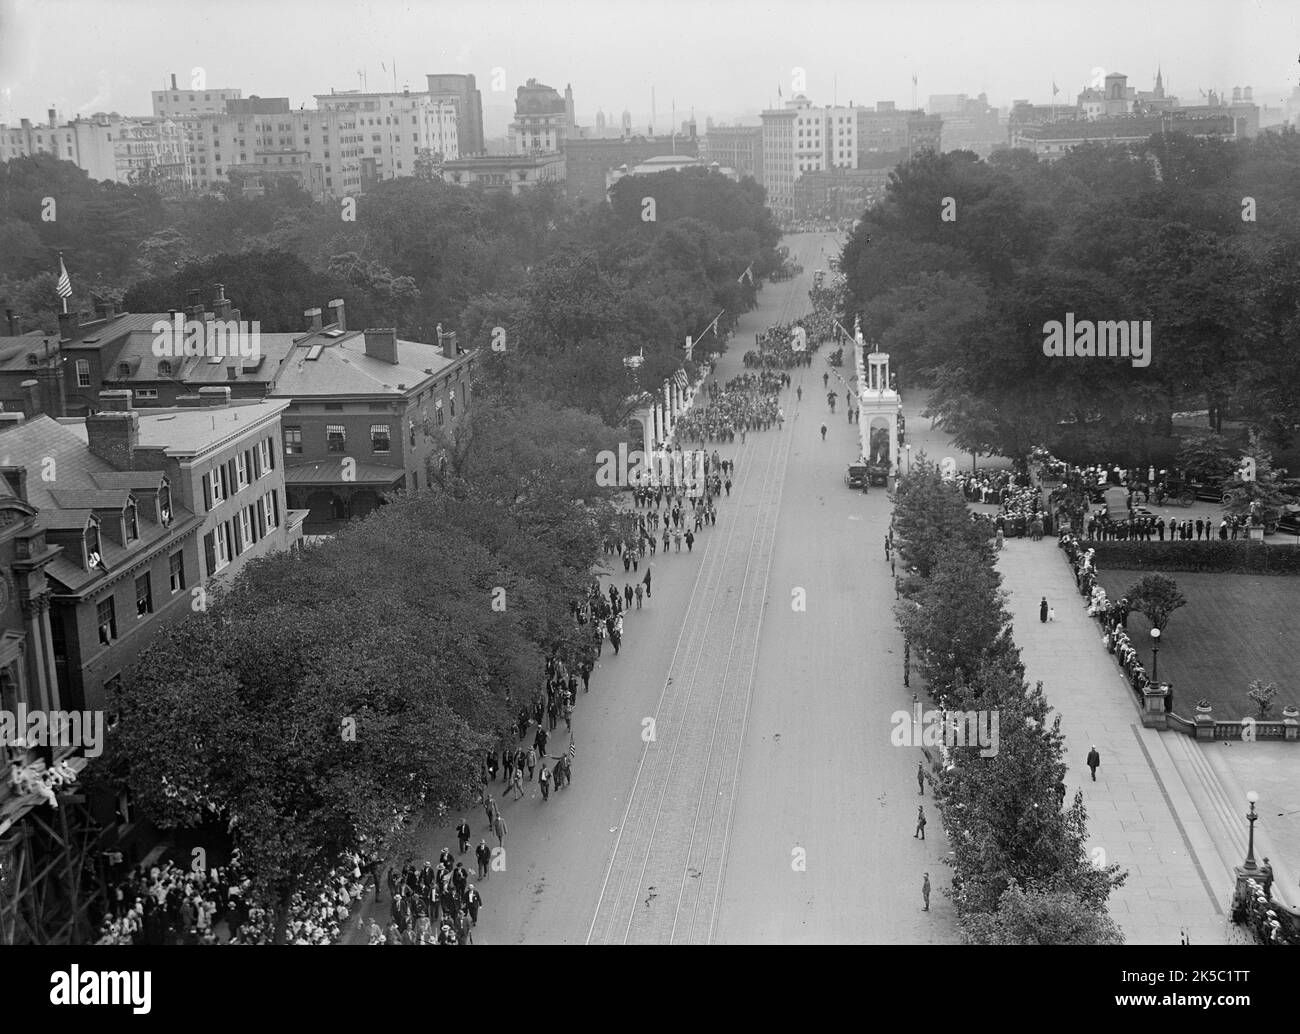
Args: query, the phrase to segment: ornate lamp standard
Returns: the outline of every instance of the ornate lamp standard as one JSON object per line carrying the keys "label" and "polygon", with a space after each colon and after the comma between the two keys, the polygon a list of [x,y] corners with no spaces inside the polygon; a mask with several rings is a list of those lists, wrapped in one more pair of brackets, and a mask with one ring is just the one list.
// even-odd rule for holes
{"label": "ornate lamp standard", "polygon": [[910,463],[911,443],[905,445],[906,463],[906,471],[910,476]]}
{"label": "ornate lamp standard", "polygon": [[1254,825],[1258,818],[1255,806],[1259,799],[1258,793],[1252,790],[1245,794],[1250,806],[1247,816],[1249,824],[1249,834],[1247,855],[1243,867],[1248,870],[1254,870],[1258,868],[1253,853],[1253,839]]}
{"label": "ornate lamp standard", "polygon": [[1159,628],[1152,628],[1150,632],[1153,654],[1153,664],[1151,681],[1153,685],[1158,685],[1158,651],[1161,632]]}

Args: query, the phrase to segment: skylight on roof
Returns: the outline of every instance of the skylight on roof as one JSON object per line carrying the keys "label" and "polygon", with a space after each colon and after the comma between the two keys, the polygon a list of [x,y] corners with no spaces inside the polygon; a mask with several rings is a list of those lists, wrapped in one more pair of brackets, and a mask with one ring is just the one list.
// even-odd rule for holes
{"label": "skylight on roof", "polygon": [[223,360],[224,357],[218,354],[217,355],[208,356],[208,363],[211,365],[220,364]]}
{"label": "skylight on roof", "polygon": [[312,345],[310,348],[306,357],[307,360],[317,360],[319,357],[323,349],[323,345]]}

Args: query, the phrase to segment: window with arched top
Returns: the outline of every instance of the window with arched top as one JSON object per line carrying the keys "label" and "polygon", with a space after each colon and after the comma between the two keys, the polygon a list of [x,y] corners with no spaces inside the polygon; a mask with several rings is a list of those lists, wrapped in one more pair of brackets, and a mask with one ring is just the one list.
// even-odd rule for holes
{"label": "window with arched top", "polygon": [[123,362],[118,364],[118,373],[119,379],[125,379],[129,378],[131,373],[130,366],[128,363]]}
{"label": "window with arched top", "polygon": [[166,360],[163,360],[158,363],[157,372],[159,377],[169,377],[172,373],[172,367],[170,362]]}

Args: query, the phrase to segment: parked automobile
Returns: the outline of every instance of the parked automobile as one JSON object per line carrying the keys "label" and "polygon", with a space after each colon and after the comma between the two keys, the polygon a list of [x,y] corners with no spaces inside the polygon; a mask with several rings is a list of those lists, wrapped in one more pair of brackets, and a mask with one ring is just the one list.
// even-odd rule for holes
{"label": "parked automobile", "polygon": [[853,463],[848,465],[845,475],[845,485],[851,489],[860,489],[864,492],[868,490],[869,475],[868,466],[863,463]]}

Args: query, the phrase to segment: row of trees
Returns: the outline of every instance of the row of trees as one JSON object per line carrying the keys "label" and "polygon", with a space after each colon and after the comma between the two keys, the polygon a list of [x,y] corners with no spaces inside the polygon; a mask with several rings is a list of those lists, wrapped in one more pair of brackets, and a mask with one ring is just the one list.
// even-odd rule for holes
{"label": "row of trees", "polygon": [[[1088,145],[1050,163],[1021,150],[998,152],[985,162],[970,152],[924,153],[894,170],[884,202],[866,213],[846,246],[841,263],[848,280],[847,313],[863,313],[868,332],[899,358],[914,383],[933,388],[931,411],[961,446],[973,452],[1022,455],[1039,443],[1068,459],[1129,456],[1142,463],[1170,434],[1174,412],[1208,408],[1211,428],[1221,431],[1225,416],[1240,418],[1277,447],[1288,444],[1300,417],[1300,364],[1295,363],[1300,307],[1292,287],[1300,261],[1300,136],[1290,132],[1230,143],[1166,134],[1132,147]],[[1081,321],[1152,321],[1151,365],[1137,368],[1123,358],[1050,357],[1044,354],[1044,323],[1064,320],[1068,311]]]}
{"label": "row of trees", "polygon": [[999,724],[998,751],[988,758],[978,749],[952,748],[936,784],[936,798],[952,844],[953,898],[965,937],[973,944],[1121,943],[1122,935],[1106,911],[1107,896],[1127,878],[1116,865],[1094,864],[1087,850],[1086,812],[1081,792],[1065,807],[1062,794],[1066,769],[1059,715],[1053,718],[1041,683],[1027,687],[988,537],[970,519],[961,493],[923,456],[899,483],[894,517],[899,557],[905,572],[895,613],[934,703],[943,710],[989,712]]}
{"label": "row of trees", "polygon": [[97,777],[114,791],[129,789],[138,806],[162,827],[195,827],[217,815],[227,822],[255,884],[254,895],[272,914],[277,943],[282,942],[294,892],[321,887],[350,850],[400,858],[428,808],[469,804],[480,760],[537,686],[545,651],[576,648],[569,603],[584,590],[613,519],[611,504],[593,484],[594,454],[611,443],[608,430],[590,416],[529,405],[505,408],[479,400],[465,425],[446,443],[456,462],[426,473],[440,477],[437,490],[395,499],[330,542],[253,562],[208,608],[156,637],[115,700],[121,718]]}
{"label": "row of trees", "polygon": [[[28,329],[56,330],[58,253],[62,251],[74,285],[73,306],[88,311],[96,298],[116,301],[129,312],[164,311],[187,304],[191,291],[207,302],[218,282],[246,320],[258,320],[266,332],[298,332],[304,310],[343,296],[351,326],[394,326],[408,339],[434,340],[437,325],[457,331],[461,347],[502,347],[515,360],[508,373],[557,406],[574,405],[618,427],[642,390],[655,388],[682,363],[685,336],[701,334],[721,311],[719,338],[754,304],[754,288],[740,277],[748,267],[760,279],[776,267],[779,233],[752,178],[738,184],[702,169],[623,179],[612,192],[610,205],[574,207],[551,185],[510,196],[413,177],[382,182],[347,204],[314,201],[288,181],[277,184],[262,197],[246,198],[232,186],[223,194],[162,199],[150,188],[97,183],[66,161],[40,155],[0,164],[0,231],[15,245],[0,256],[0,296]],[[631,354],[645,357],[633,370],[622,361]],[[718,337],[701,341],[701,352],[718,347]]]}

